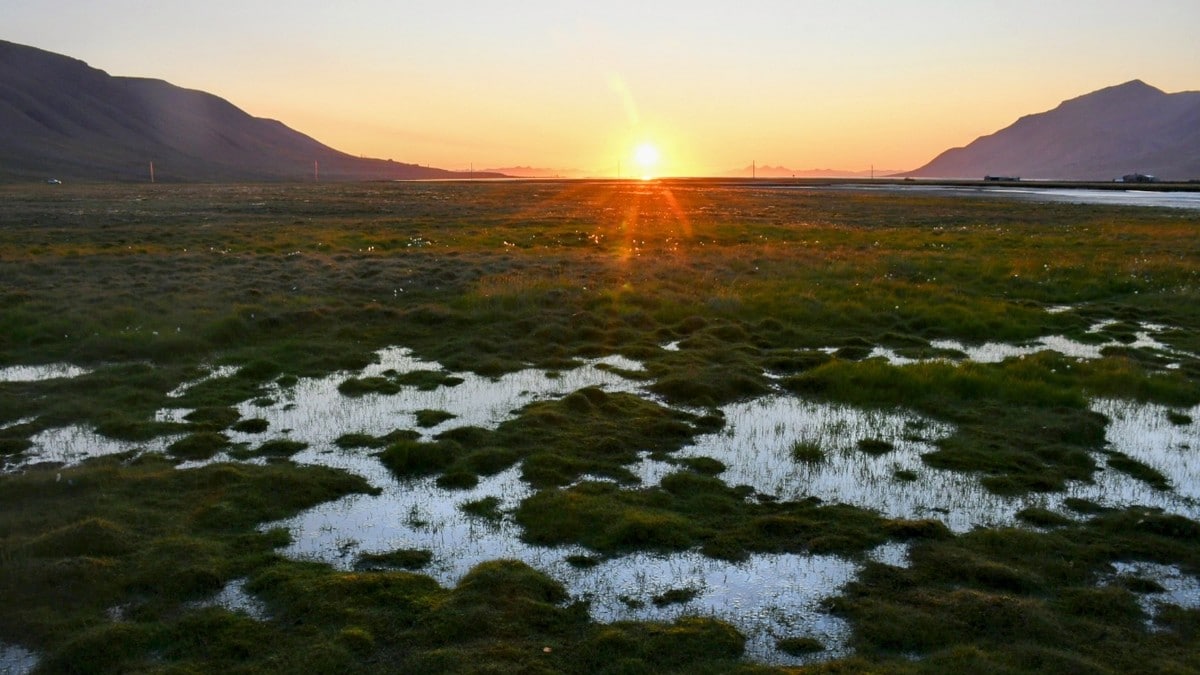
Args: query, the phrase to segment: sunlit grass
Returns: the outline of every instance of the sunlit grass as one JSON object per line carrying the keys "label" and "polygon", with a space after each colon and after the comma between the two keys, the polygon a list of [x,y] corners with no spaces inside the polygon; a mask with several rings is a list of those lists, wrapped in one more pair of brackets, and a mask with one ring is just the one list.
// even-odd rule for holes
{"label": "sunlit grass", "polygon": [[[0,187],[0,365],[70,363],[93,369],[73,379],[0,383],[0,459],[21,456],[40,431],[77,424],[132,443],[176,437],[163,456],[101,458],[76,468],[40,467],[0,478],[0,569],[7,609],[0,613],[0,640],[37,648],[52,672],[90,664],[98,670],[454,671],[487,665],[515,671],[725,672],[742,667],[743,638],[723,622],[690,618],[671,624],[597,624],[549,577],[517,563],[486,563],[453,589],[407,569],[429,564],[429,551],[400,548],[360,562],[356,573],[281,559],[281,532],[257,532],[258,524],[367,486],[346,474],[291,465],[303,443],[267,438],[232,446],[231,434],[286,433],[259,418],[238,419],[237,406],[309,378],[339,373],[344,395],[360,400],[401,390],[452,388],[470,373],[493,377],[532,367],[563,373],[588,358],[618,354],[644,362],[643,381],[659,401],[589,390],[529,406],[496,430],[456,430],[425,442],[406,429],[375,437],[343,429],[338,450],[382,454],[397,476],[429,475],[456,491],[516,464],[536,492],[511,515],[485,499],[461,505],[482,528],[513,516],[530,542],[589,546],[581,566],[632,551],[700,551],[730,561],[758,552],[832,552],[857,557],[884,541],[913,541],[911,570],[870,563],[835,607],[853,622],[856,657],[829,666],[854,670],[1195,670],[1196,610],[1163,611],[1164,632],[1147,631],[1132,589],[1095,585],[1114,560],[1152,560],[1200,574],[1194,521],[1133,508],[1117,511],[1068,498],[1073,514],[1029,507],[1018,516],[1028,529],[983,529],[956,537],[934,520],[892,520],[846,505],[760,499],[717,478],[726,467],[711,458],[687,458],[656,487],[640,486],[628,467],[648,451],[660,459],[724,423],[712,408],[781,390],[803,397],[884,410],[905,407],[954,428],[919,467],[892,471],[897,490],[916,483],[924,471],[963,471],[998,495],[1054,493],[1109,466],[1164,491],[1168,477],[1130,455],[1104,454],[1106,421],[1088,402],[1103,397],[1163,404],[1173,426],[1188,425],[1200,387],[1200,241],[1194,212],[809,191],[759,191],[656,181],[623,183],[184,186]],[[950,361],[930,341],[1018,343],[1056,334],[1091,344],[1128,341],[1143,322],[1159,324],[1174,357],[1121,347],[1086,362],[1047,353],[991,364]],[[270,608],[270,621],[186,605],[241,575]],[[387,346],[405,346],[446,369],[351,377]],[[222,452],[271,463],[176,471],[172,461],[206,459]],[[791,459],[804,467],[834,461],[822,446],[801,443]],[[806,636],[781,637],[777,647],[795,655],[819,652],[824,645]],[[167,395],[216,364],[235,368],[174,398]],[[452,421],[442,409],[411,410],[422,429]],[[865,357],[882,346],[921,361],[903,366]],[[890,441],[867,439],[854,452],[887,458]],[[164,406],[196,409],[181,422],[155,419]],[[109,618],[114,606],[127,607],[127,621]],[[662,600],[685,603],[687,588]]]}

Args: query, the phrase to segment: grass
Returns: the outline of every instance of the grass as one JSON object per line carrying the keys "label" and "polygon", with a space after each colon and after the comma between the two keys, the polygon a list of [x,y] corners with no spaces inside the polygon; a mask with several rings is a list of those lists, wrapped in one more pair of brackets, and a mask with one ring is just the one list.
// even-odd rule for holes
{"label": "grass", "polygon": [[[40,431],[77,424],[129,442],[176,436],[165,456],[109,457],[74,467],[34,467],[0,479],[0,641],[36,648],[47,671],[455,672],[765,672],[741,659],[745,640],[726,624],[693,616],[671,623],[595,623],[546,575],[514,562],[488,561],[450,589],[409,568],[423,552],[392,551],[365,572],[280,558],[287,533],[258,526],[368,486],[344,474],[280,461],[175,470],[176,461],[259,453],[281,460],[302,448],[268,438],[234,447],[226,433],[287,433],[236,411],[246,402],[286,399],[303,378],[337,374],[345,396],[385,396],[407,389],[452,391],[466,371],[490,378],[530,367],[566,373],[585,359],[616,354],[639,360],[653,399],[591,390],[528,405],[497,429],[452,429],[427,442],[409,428],[378,435],[345,428],[341,449],[377,453],[397,476],[435,476],[444,487],[464,488],[517,464],[533,492],[512,514],[528,542],[587,546],[572,564],[590,565],[627,551],[695,549],[733,561],[755,552],[828,552],[857,556],[886,541],[912,541],[911,570],[870,563],[833,607],[852,624],[854,655],[815,668],[877,672],[1196,671],[1197,611],[1164,608],[1158,632],[1146,631],[1131,584],[1097,585],[1114,560],[1146,560],[1200,573],[1195,522],[1136,508],[1114,510],[1067,498],[1073,517],[1027,508],[1017,529],[988,528],[955,537],[935,522],[890,520],[845,505],[773,500],[720,482],[720,462],[673,458],[678,448],[725,425],[715,407],[780,389],[794,395],[871,408],[908,408],[953,426],[919,471],[896,470],[896,485],[910,487],[922,471],[976,472],[994,493],[1052,492],[1094,477],[1101,461],[1162,490],[1172,489],[1149,465],[1104,452],[1106,420],[1088,409],[1091,397],[1119,398],[1167,405],[1169,423],[1183,427],[1199,399],[1200,321],[1200,248],[1194,212],[809,190],[773,191],[658,182],[304,185],[0,187],[0,365],[71,362],[94,370],[71,380],[0,383],[0,460],[20,462]],[[1023,342],[1049,335],[1123,344],[1088,362],[1045,353],[995,364],[948,362],[935,340]],[[269,621],[191,604],[237,577],[268,605]],[[386,346],[402,346],[444,369],[356,376]],[[678,466],[657,488],[641,487],[628,467],[645,455]],[[1168,326],[1159,338],[1182,354],[1167,359],[1131,345],[1143,322]],[[472,516],[504,518],[497,504],[481,498],[463,506]],[[799,636],[777,643],[787,653],[811,653],[824,646]],[[925,362],[899,366],[869,356],[876,346]],[[167,394],[218,366],[236,368],[173,397]],[[161,408],[191,409],[182,424],[156,419]],[[798,447],[797,461],[822,461],[823,451]],[[432,408],[419,414],[424,426],[445,422]],[[891,448],[867,441],[859,449],[885,455]],[[106,611],[126,606],[123,622]]]}
{"label": "grass", "polygon": [[808,637],[793,637],[779,639],[776,644],[777,648],[784,653],[795,656],[802,656],[820,652],[825,650],[825,646],[817,639]]}
{"label": "grass", "polygon": [[868,454],[875,456],[883,455],[892,452],[895,448],[894,444],[885,440],[870,438],[860,440],[857,444],[859,450]]}
{"label": "grass", "polygon": [[442,473],[448,487],[472,487],[481,475],[492,475],[520,461],[524,480],[537,488],[565,485],[586,474],[608,476],[624,482],[637,481],[626,466],[638,460],[640,451],[663,457],[685,444],[698,430],[708,430],[721,423],[718,418],[675,411],[630,394],[612,394],[593,387],[574,392],[560,400],[530,403],[516,418],[503,423],[495,431],[478,428],[456,428],[438,435],[434,442],[403,440],[390,444],[379,456],[396,475],[407,477]]}
{"label": "grass", "polygon": [[675,604],[681,604],[686,603],[698,596],[700,592],[697,589],[685,588],[679,589],[670,589],[653,597],[651,602],[658,607],[663,607]]}
{"label": "grass", "polygon": [[229,439],[222,433],[208,431],[194,433],[170,444],[167,448],[168,454],[184,460],[204,460],[210,458],[219,452],[230,447]]}
{"label": "grass", "polygon": [[792,456],[796,461],[807,464],[819,464],[826,461],[827,457],[826,453],[818,444],[809,442],[797,442],[793,447],[791,452]]}
{"label": "grass", "polygon": [[436,426],[441,423],[455,418],[455,415],[446,411],[438,410],[423,409],[416,412],[415,414],[417,426],[424,428],[428,428]]}
{"label": "grass", "polygon": [[144,622],[166,621],[184,601],[198,599],[219,589],[225,582],[275,559],[273,548],[287,541],[283,532],[257,532],[256,525],[348,493],[369,490],[363,481],[332,470],[312,468],[238,465],[217,465],[181,472],[163,457],[149,455],[129,464],[117,458],[96,459],[84,466],[54,472],[4,476],[1,494],[0,589],[11,604],[0,617],[0,635],[56,654],[89,634],[110,630],[106,610],[118,604],[129,604]]}
{"label": "grass", "polygon": [[1171,560],[1195,571],[1200,556],[1189,538],[1198,528],[1194,522],[1134,509],[1095,516],[1085,522],[1059,522],[1052,531],[978,530],[957,538],[924,540],[910,552],[911,570],[870,564],[845,596],[834,601],[835,609],[855,624],[854,643],[860,654],[877,658],[902,654],[919,656],[920,671],[957,670],[986,663],[1007,670],[1078,668],[1088,664],[1097,671],[1193,670],[1198,658],[1183,633],[1146,631],[1145,618],[1130,591],[1118,585],[1096,586],[1095,579],[1115,560]]}
{"label": "grass", "polygon": [[[1075,363],[1056,355],[1046,352],[1024,359],[987,364],[933,362],[907,366],[894,366],[882,361],[853,362],[834,360],[788,379],[784,385],[793,392],[872,407],[906,406],[955,424],[955,433],[938,442],[938,451],[922,456],[925,463],[936,468],[984,472],[984,486],[1000,494],[1061,490],[1068,480],[1089,480],[1097,467],[1089,454],[1104,447],[1104,417],[1089,410],[1083,393],[1092,388],[1100,395],[1112,394],[1109,384],[1093,385],[1098,373],[1114,374],[1108,367]],[[1191,396],[1192,383],[1181,379],[1171,395]],[[868,442],[863,451],[887,452],[884,446]],[[1168,376],[1154,376],[1159,380],[1179,379]],[[1129,386],[1126,393],[1135,393],[1138,386]],[[1133,379],[1132,373],[1122,373],[1120,377]]]}
{"label": "grass", "polygon": [[254,452],[255,455],[271,457],[289,457],[307,448],[308,444],[303,442],[286,439],[274,439],[261,443]]}
{"label": "grass", "polygon": [[1168,421],[1175,425],[1183,426],[1192,424],[1194,420],[1191,416],[1177,411],[1169,410],[1167,414]]}
{"label": "grass", "polygon": [[361,554],[355,562],[355,570],[379,570],[396,569],[417,570],[427,566],[432,561],[433,555],[431,551],[420,549],[398,549],[387,553],[373,554]]}
{"label": "grass", "polygon": [[528,542],[540,544],[581,544],[606,555],[636,550],[679,551],[696,548],[713,557],[734,560],[744,559],[750,552],[834,553],[855,554],[893,539],[905,540],[947,536],[945,527],[933,521],[889,521],[861,509],[840,505],[822,505],[812,500],[789,502],[747,500],[748,490],[730,487],[712,477],[686,470],[665,477],[659,487],[626,491],[611,483],[583,482],[565,489],[544,490],[523,501],[514,514]]}
{"label": "grass", "polygon": [[1107,461],[1108,466],[1142,481],[1159,490],[1169,490],[1171,485],[1167,478],[1159,471],[1141,462],[1120,453],[1112,452]]}
{"label": "grass", "polygon": [[504,513],[499,509],[500,503],[500,499],[494,497],[487,497],[463,503],[460,508],[463,512],[486,520],[497,521],[501,519]]}

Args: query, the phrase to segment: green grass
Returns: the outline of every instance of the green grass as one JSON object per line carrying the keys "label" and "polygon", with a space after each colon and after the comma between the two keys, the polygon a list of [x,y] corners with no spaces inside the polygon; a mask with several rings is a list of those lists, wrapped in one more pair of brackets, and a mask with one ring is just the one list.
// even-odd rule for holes
{"label": "green grass", "polygon": [[825,646],[818,640],[814,638],[804,637],[780,638],[776,644],[777,648],[783,652],[795,656],[801,656],[820,652],[825,650]]}
{"label": "green grass", "polygon": [[220,433],[208,431],[194,433],[170,444],[167,448],[167,452],[172,456],[186,460],[204,460],[210,458],[219,452],[230,447],[229,438]]}
{"label": "green grass", "polygon": [[[816,667],[831,672],[1193,672],[1198,612],[1165,607],[1158,632],[1146,631],[1134,596],[1149,583],[1096,584],[1115,560],[1146,560],[1198,573],[1196,522],[1157,513],[1066,499],[1077,520],[1037,508],[1020,512],[1021,528],[978,530],[956,537],[934,521],[891,520],[845,505],[773,500],[720,482],[720,462],[673,458],[675,450],[725,425],[715,407],[772,391],[881,410],[903,407],[953,426],[918,470],[895,470],[896,484],[906,490],[925,471],[973,472],[998,494],[1053,493],[1107,465],[1165,491],[1172,487],[1147,464],[1104,452],[1106,420],[1088,410],[1090,398],[1109,397],[1166,405],[1170,424],[1183,427],[1200,399],[1200,359],[1162,356],[1129,346],[1142,321],[1170,327],[1160,338],[1176,351],[1200,353],[1200,246],[1194,212],[812,190],[764,191],[666,183],[59,186],[51,195],[35,186],[0,186],[0,365],[71,362],[94,370],[76,379],[0,384],[0,459],[21,462],[39,431],[77,424],[128,442],[176,436],[165,456],[111,457],[73,468],[35,467],[0,479],[0,641],[38,649],[47,672],[245,672],[766,672],[741,660],[745,640],[726,624],[696,617],[663,624],[596,624],[551,578],[515,562],[485,562],[452,589],[406,567],[406,550],[349,573],[278,557],[287,534],[258,526],[368,486],[343,474],[281,461],[301,446],[267,439],[235,448],[224,433],[287,433],[235,412],[242,403],[284,401],[303,378],[336,375],[347,398],[456,387],[466,371],[490,378],[530,367],[564,373],[589,358],[620,354],[646,365],[635,373],[659,400],[593,390],[528,405],[497,429],[453,429],[428,442],[402,427],[380,437],[345,428],[339,447],[375,453],[399,476],[436,476],[440,485],[462,489],[517,464],[534,491],[512,514],[529,542],[588,546],[572,564],[591,565],[624,552],[692,550],[735,561],[755,552],[828,552],[856,556],[885,541],[913,541],[911,570],[871,564],[832,606],[852,624],[855,655]],[[866,356],[878,345],[916,359],[953,357],[932,340],[1024,342],[1048,335],[1121,344],[1086,362],[1047,353],[992,365],[935,361],[896,367]],[[187,604],[242,576],[270,609],[267,621]],[[354,375],[390,345],[443,368],[365,377]],[[645,454],[680,467],[657,488],[640,487],[628,467]],[[282,460],[177,471],[176,460],[207,459],[222,451]],[[167,393],[222,364],[238,368],[173,398]],[[812,653],[824,645],[795,636],[777,643],[786,653]],[[497,505],[482,498],[463,507],[483,519],[503,518]],[[192,409],[182,424],[156,420],[162,408]],[[820,447],[801,447],[796,461],[822,461]],[[887,456],[885,443],[867,441],[860,450]],[[423,426],[446,421],[433,410],[419,413]],[[577,482],[590,474],[618,483]]]}
{"label": "green grass", "polygon": [[1167,478],[1154,468],[1120,453],[1113,452],[1107,460],[1108,466],[1142,481],[1159,490],[1169,490],[1171,486]]}
{"label": "green grass", "polygon": [[131,464],[109,457],[57,472],[39,472],[3,477],[0,492],[0,591],[11,604],[0,616],[0,635],[47,651],[54,658],[87,635],[115,630],[105,612],[115,605],[128,604],[144,622],[169,621],[182,602],[210,595],[227,581],[274,560],[273,548],[286,542],[286,535],[278,531],[258,532],[258,523],[291,515],[300,509],[349,493],[368,490],[364,482],[336,471],[314,468],[235,465],[217,465],[180,472],[162,457],[146,456]]}
{"label": "green grass", "polygon": [[441,423],[455,418],[455,415],[446,411],[425,409],[415,412],[417,426],[424,428],[434,427]]}
{"label": "green grass", "polygon": [[870,564],[844,597],[834,600],[835,609],[855,624],[854,643],[860,654],[877,658],[908,653],[921,657],[919,670],[933,672],[988,663],[1007,670],[1080,667],[1089,663],[1096,672],[1193,670],[1200,664],[1184,633],[1146,631],[1143,615],[1132,592],[1119,585],[1097,586],[1095,582],[1113,560],[1171,561],[1192,570],[1200,569],[1200,553],[1189,539],[1200,529],[1195,522],[1136,509],[1096,516],[1084,523],[1056,522],[1057,528],[1043,533],[1015,530],[978,530],[958,538],[925,540],[912,549],[910,570]]}
{"label": "green grass", "polygon": [[895,448],[893,443],[879,439],[869,438],[861,439],[857,444],[858,450],[874,456],[880,456],[892,452]]}
{"label": "green grass", "polygon": [[700,593],[697,589],[685,588],[679,589],[670,589],[653,597],[651,602],[658,607],[664,607],[669,605],[686,603],[697,597]]}
{"label": "green grass", "polygon": [[254,452],[255,455],[271,457],[289,457],[307,448],[307,443],[286,439],[274,439],[261,443]]}
{"label": "green grass", "polygon": [[[873,407],[907,407],[955,424],[954,434],[937,442],[938,451],[924,455],[922,461],[935,468],[984,472],[984,486],[1000,494],[1061,490],[1068,480],[1089,480],[1097,467],[1089,453],[1104,448],[1104,418],[1088,409],[1084,395],[1099,366],[1076,364],[1047,352],[1024,359],[988,364],[934,362],[898,367],[881,361],[853,362],[835,360],[788,379],[785,384],[794,393]],[[884,446],[868,442],[871,451],[887,451]],[[1181,380],[1180,387],[1190,391],[1191,383]],[[1136,393],[1136,387],[1128,387],[1126,393]],[[1106,388],[1100,394],[1113,393]]]}
{"label": "green grass", "polygon": [[534,402],[526,406],[516,418],[504,422],[495,431],[477,428],[455,428],[441,434],[432,442],[403,439],[390,444],[379,456],[397,476],[410,477],[440,473],[445,487],[472,487],[479,476],[494,474],[522,460],[522,477],[536,488],[565,485],[585,474],[608,476],[624,482],[636,481],[626,466],[638,460],[640,451],[664,457],[691,439],[700,430],[708,430],[721,423],[719,418],[675,411],[630,394],[610,394],[598,388],[586,388],[555,401]]}
{"label": "green grass", "polygon": [[808,442],[797,442],[793,447],[791,453],[792,457],[797,461],[806,464],[819,464],[827,460],[826,452],[817,444]]}
{"label": "green grass", "polygon": [[1175,425],[1181,426],[1193,424],[1193,420],[1189,415],[1176,411],[1168,411],[1167,414],[1168,421]]}
{"label": "green grass", "polygon": [[460,506],[461,510],[466,513],[487,520],[496,521],[502,518],[503,514],[499,508],[500,500],[494,496],[466,502]]}
{"label": "green grass", "polygon": [[946,527],[933,521],[900,521],[883,519],[863,510],[842,505],[822,505],[814,500],[750,502],[747,489],[729,487],[713,477],[685,471],[665,477],[660,487],[628,491],[609,483],[584,482],[566,489],[544,490],[523,501],[514,515],[529,543],[548,544],[578,543],[608,555],[634,550],[679,551],[696,548],[715,558],[742,560],[751,552],[837,553],[854,554],[892,539],[902,540],[946,537]]}
{"label": "green grass", "polygon": [[355,563],[355,570],[377,570],[396,569],[417,570],[427,566],[432,560],[433,556],[431,551],[420,549],[399,549],[391,552],[376,554],[361,554]]}

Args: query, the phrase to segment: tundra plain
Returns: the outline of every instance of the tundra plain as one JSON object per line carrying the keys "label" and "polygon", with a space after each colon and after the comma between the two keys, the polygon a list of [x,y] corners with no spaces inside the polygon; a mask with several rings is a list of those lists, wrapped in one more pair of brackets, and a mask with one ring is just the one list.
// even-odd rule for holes
{"label": "tundra plain", "polygon": [[0,669],[43,672],[1031,672],[1193,672],[1200,669],[1200,211],[663,181],[477,182],[295,185],[50,185],[0,186]]}

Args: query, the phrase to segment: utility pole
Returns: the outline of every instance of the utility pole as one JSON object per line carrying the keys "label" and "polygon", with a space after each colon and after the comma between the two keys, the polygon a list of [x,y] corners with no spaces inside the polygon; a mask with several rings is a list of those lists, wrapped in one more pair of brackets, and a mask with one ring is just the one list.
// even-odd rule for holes
{"label": "utility pole", "polygon": [[155,183],[155,176],[154,165],[153,161],[149,161],[149,167],[150,181],[152,184]]}
{"label": "utility pole", "polygon": [[314,182],[319,182],[319,161],[314,159]]}
{"label": "utility pole", "polygon": [[752,179],[756,179],[756,161],[752,159]]}

